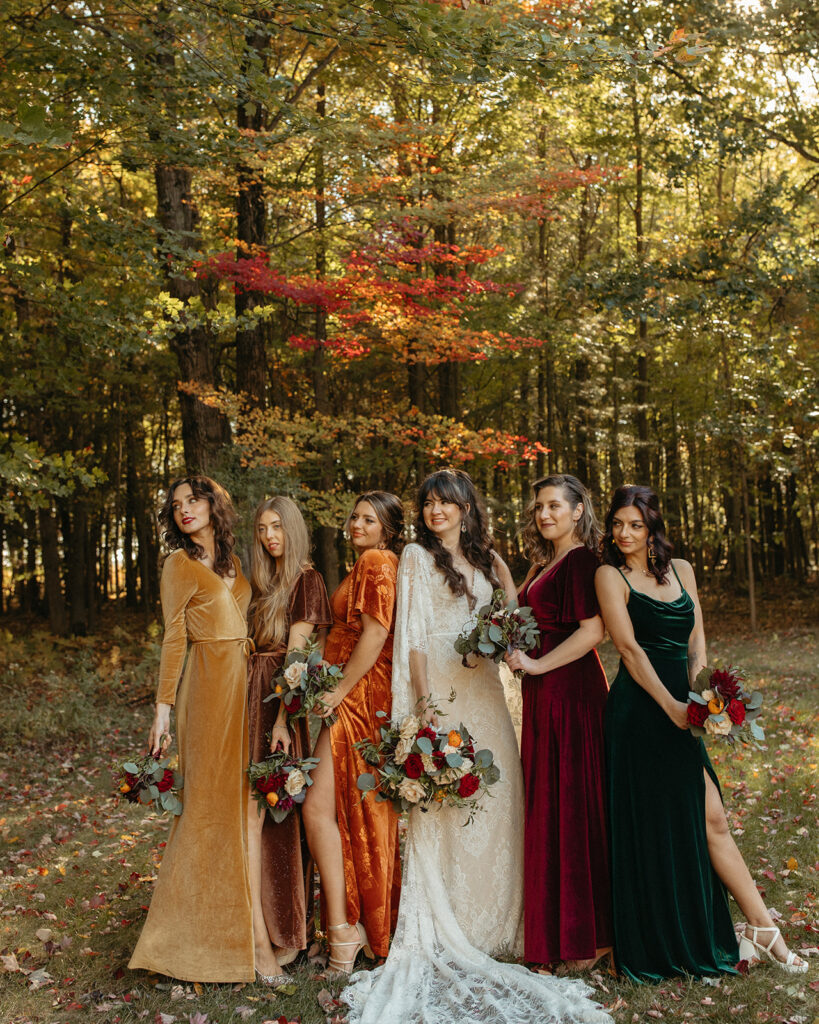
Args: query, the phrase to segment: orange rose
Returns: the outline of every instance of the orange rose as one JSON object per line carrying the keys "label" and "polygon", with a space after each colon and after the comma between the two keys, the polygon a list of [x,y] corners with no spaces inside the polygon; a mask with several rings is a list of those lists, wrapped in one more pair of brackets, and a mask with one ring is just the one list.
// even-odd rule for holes
{"label": "orange rose", "polygon": [[279,801],[278,795],[274,792],[268,792],[265,797],[266,801],[270,807],[274,807]]}
{"label": "orange rose", "polygon": [[708,701],[708,709],[711,714],[719,714],[725,709],[725,701],[719,696],[717,695]]}
{"label": "orange rose", "polygon": [[120,792],[124,794],[130,792],[132,787],[126,782],[123,782],[120,787]]}
{"label": "orange rose", "polygon": [[456,730],[453,730],[448,733],[447,742],[449,746],[456,747],[460,746],[462,742],[462,739],[460,735]]}

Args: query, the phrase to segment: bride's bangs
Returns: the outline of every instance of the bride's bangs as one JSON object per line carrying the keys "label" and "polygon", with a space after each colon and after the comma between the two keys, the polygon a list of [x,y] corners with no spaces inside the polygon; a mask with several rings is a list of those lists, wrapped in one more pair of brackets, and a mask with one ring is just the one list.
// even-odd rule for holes
{"label": "bride's bangs", "polygon": [[433,473],[425,479],[421,486],[418,497],[419,513],[423,508],[424,502],[431,497],[436,498],[442,502],[452,502],[462,509],[469,503],[463,483],[453,472],[444,470]]}

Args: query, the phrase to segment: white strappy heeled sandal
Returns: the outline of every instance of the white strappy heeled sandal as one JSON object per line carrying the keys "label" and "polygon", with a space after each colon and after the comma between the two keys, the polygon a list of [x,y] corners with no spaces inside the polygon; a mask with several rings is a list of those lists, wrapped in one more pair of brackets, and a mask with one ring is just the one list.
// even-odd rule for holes
{"label": "white strappy heeled sandal", "polygon": [[345,942],[328,940],[331,951],[340,947],[355,947],[352,956],[342,960],[331,955],[328,961],[328,969],[326,974],[337,975],[349,975],[354,967],[358,954],[362,949],[368,958],[374,959],[374,954],[372,950],[363,925],[358,921],[353,927],[346,922],[340,924],[328,926],[327,931],[331,932],[354,927],[358,933],[358,939]]}
{"label": "white strappy heeled sandal", "polygon": [[[786,960],[782,961],[773,954],[772,948],[781,934],[780,929],[775,926],[753,926],[749,924],[745,928],[754,934],[750,935],[743,933],[739,939],[739,950],[740,960],[746,960],[749,964],[767,959],[776,966],[788,973],[799,974],[807,972],[808,968],[808,963],[789,950]],[[769,932],[773,933],[769,942],[765,946],[758,938],[760,932]]]}

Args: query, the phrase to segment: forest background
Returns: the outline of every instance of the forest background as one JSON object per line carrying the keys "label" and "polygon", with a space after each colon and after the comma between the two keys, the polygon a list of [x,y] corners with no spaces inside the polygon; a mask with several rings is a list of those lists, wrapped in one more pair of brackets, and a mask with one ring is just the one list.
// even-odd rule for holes
{"label": "forest background", "polygon": [[790,587],[805,583],[817,561],[817,234],[819,13],[809,0],[456,3],[240,2],[233,0],[43,2],[7,1],[0,16],[0,227],[0,419],[0,612],[47,616],[52,633],[93,633],[99,611],[112,603],[156,614],[160,549],[155,513],[163,487],[184,471],[205,470],[228,486],[242,514],[243,546],[258,499],[282,491],[299,499],[313,529],[316,562],[332,590],[348,556],[341,528],[355,492],[381,486],[409,499],[421,476],[442,464],[467,468],[486,497],[500,551],[519,564],[517,527],[536,474],[573,471],[589,485],[601,510],[614,485],[648,481],[659,491],[678,554],[692,559],[699,576],[721,574],[743,592],[754,580]]}

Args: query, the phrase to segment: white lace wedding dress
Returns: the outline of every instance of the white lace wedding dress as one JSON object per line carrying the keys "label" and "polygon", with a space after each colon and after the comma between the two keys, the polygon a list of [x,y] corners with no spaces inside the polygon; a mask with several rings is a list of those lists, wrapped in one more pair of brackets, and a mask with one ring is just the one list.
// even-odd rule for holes
{"label": "white lace wedding dress", "polygon": [[[464,668],[453,641],[473,615],[466,596],[454,596],[430,554],[418,544],[407,545],[400,562],[393,668],[393,717],[400,718],[414,709],[415,699],[409,676],[409,652],[416,649],[426,654],[428,683],[453,729],[462,721],[476,739],[476,749],[490,748],[501,771],[501,779],[484,798],[472,824],[465,825],[466,811],[445,807],[410,811],[404,859],[402,891],[396,932],[385,964],[373,971],[356,973],[340,997],[350,1006],[349,1024],[546,1024],[550,1023],[611,1024],[611,1018],[588,998],[592,990],[581,981],[536,975],[520,965],[495,962],[490,954],[518,954],[522,947],[523,855],[523,783],[517,744],[497,665],[483,658],[476,669]],[[479,607],[490,599],[492,587],[479,570],[469,582]],[[446,704],[451,688],[457,695],[452,705]]]}

